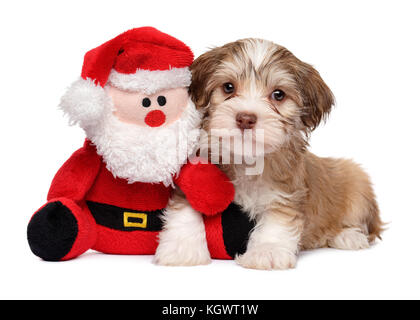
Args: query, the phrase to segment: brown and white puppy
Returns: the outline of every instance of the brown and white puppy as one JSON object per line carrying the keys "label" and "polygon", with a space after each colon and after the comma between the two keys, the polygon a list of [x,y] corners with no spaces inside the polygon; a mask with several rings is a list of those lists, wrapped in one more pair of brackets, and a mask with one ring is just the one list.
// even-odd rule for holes
{"label": "brown and white puppy", "polygon": [[192,76],[191,94],[198,108],[205,112],[203,127],[211,137],[213,129],[233,129],[229,132],[263,129],[263,139],[254,135],[253,143],[261,143],[264,147],[264,168],[262,173],[257,175],[246,175],[246,164],[231,164],[221,166],[235,184],[236,194],[235,201],[257,221],[257,226],[251,233],[246,253],[236,258],[239,264],[247,268],[266,269],[283,269],[295,267],[299,250],[330,246],[334,248],[353,250],[367,248],[382,232],[382,224],[369,177],[358,165],[349,160],[317,157],[307,150],[309,135],[329,113],[334,102],[333,94],[313,67],[299,60],[289,51],[283,47],[268,41],[257,39],[244,39],[213,49],[197,58],[192,66]]}

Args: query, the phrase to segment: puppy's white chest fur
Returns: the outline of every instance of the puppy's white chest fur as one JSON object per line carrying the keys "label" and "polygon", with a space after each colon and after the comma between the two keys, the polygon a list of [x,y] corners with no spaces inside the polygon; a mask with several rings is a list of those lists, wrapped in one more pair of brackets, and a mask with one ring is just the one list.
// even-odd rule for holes
{"label": "puppy's white chest fur", "polygon": [[260,175],[255,176],[246,175],[242,170],[238,170],[234,179],[233,180],[235,187],[235,202],[243,208],[248,214],[250,218],[257,218],[266,211],[269,206],[276,202],[277,203],[286,204],[289,199],[290,199],[291,195],[274,187]]}

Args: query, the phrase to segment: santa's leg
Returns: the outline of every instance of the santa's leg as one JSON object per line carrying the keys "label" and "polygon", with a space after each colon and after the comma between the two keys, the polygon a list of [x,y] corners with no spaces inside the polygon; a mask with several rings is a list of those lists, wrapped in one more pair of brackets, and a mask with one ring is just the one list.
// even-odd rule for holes
{"label": "santa's leg", "polygon": [[234,203],[231,203],[227,209],[220,214],[204,218],[207,240],[208,249],[213,259],[233,259],[238,255],[245,253],[248,244],[249,236],[255,225],[255,221],[249,220],[247,213],[243,211],[241,207]]}
{"label": "santa's leg", "polygon": [[49,261],[55,261],[68,260],[76,257],[92,247],[96,240],[96,224],[85,202],[77,204],[72,200],[65,198],[57,198],[51,200],[37,211],[32,217],[29,223],[27,231],[28,241],[31,249],[34,254],[43,259]]}
{"label": "santa's leg", "polygon": [[190,207],[187,201],[181,195],[175,195],[165,211],[163,218],[164,225],[162,230],[159,235],[159,245],[156,251],[154,260],[156,264],[171,266],[188,266],[209,264],[211,260],[207,246],[205,228],[202,215]]}

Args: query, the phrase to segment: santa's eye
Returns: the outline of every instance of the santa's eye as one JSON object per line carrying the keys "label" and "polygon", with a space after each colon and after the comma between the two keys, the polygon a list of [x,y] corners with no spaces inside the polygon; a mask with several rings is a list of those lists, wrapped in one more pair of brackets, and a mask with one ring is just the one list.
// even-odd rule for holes
{"label": "santa's eye", "polygon": [[167,102],[165,96],[159,96],[157,99],[157,101],[160,106],[164,106],[166,103]]}
{"label": "santa's eye", "polygon": [[144,98],[142,101],[142,106],[146,108],[150,107],[151,103],[151,100],[148,98]]}

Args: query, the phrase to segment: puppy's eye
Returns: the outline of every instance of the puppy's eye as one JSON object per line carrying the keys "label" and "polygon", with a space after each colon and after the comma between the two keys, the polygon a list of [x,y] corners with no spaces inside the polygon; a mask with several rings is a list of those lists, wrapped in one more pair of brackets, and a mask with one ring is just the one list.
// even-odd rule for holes
{"label": "puppy's eye", "polygon": [[226,94],[232,94],[234,92],[235,88],[233,84],[231,83],[226,83],[224,84],[223,85],[223,89]]}
{"label": "puppy's eye", "polygon": [[278,101],[282,101],[285,97],[285,92],[279,89],[278,89],[274,91],[273,92],[271,95],[271,99]]}

